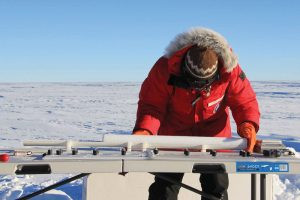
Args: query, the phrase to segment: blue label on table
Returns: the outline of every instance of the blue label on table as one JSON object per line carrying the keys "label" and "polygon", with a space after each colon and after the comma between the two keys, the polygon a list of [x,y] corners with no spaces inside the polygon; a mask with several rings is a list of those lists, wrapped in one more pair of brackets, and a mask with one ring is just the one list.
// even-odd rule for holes
{"label": "blue label on table", "polygon": [[280,162],[236,162],[236,172],[273,172],[277,173],[278,172],[289,172],[289,165],[288,163]]}

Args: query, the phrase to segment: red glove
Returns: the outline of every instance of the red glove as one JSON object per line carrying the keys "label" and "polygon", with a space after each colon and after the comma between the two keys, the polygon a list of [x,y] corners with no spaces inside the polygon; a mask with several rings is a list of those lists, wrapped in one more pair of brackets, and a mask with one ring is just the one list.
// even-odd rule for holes
{"label": "red glove", "polygon": [[151,135],[151,133],[149,131],[145,130],[137,130],[133,132],[132,135]]}
{"label": "red glove", "polygon": [[256,131],[254,126],[253,123],[249,122],[244,122],[238,126],[238,130],[237,131],[240,136],[240,137],[248,139],[247,140],[247,148],[245,150],[251,153],[253,152],[255,144],[256,144]]}

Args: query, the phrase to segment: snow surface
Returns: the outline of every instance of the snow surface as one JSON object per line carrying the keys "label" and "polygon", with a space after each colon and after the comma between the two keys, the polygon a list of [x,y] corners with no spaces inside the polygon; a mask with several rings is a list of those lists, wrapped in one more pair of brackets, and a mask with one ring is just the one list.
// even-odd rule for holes
{"label": "snow surface", "polygon": [[[82,139],[99,140],[103,133],[130,134],[134,124],[140,83],[0,83],[0,147],[21,147],[21,140],[36,139],[71,139],[78,140]],[[281,139],[288,146],[300,151],[300,137],[299,133],[300,127],[300,82],[252,82],[253,87],[257,94],[262,116],[259,138],[266,139]],[[0,176],[0,199],[14,199],[42,188],[72,175],[47,175],[27,176]],[[275,192],[273,199],[300,199],[300,175],[274,175],[273,187]],[[33,199],[81,199],[82,180],[78,180],[39,196]],[[235,125],[232,121],[233,132],[236,132]]]}

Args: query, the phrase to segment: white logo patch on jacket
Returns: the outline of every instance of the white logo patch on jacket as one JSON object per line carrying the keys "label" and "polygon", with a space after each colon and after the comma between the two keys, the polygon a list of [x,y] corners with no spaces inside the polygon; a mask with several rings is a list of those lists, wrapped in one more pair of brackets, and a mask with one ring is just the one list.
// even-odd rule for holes
{"label": "white logo patch on jacket", "polygon": [[214,113],[216,113],[220,106],[220,104],[223,98],[224,98],[224,94],[223,96],[209,103],[208,102],[208,107],[216,105],[215,106],[213,112]]}
{"label": "white logo patch on jacket", "polygon": [[209,107],[218,103],[221,101],[222,101],[223,97],[224,99],[224,94],[223,96],[209,103],[208,102],[208,107]]}

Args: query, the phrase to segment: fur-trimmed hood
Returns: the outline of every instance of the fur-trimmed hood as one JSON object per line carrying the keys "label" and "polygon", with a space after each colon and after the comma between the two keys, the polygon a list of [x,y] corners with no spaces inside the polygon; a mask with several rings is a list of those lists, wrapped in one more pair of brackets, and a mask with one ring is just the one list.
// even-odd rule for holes
{"label": "fur-trimmed hood", "polygon": [[189,46],[196,45],[213,49],[223,61],[226,72],[230,72],[237,66],[238,62],[237,56],[232,50],[228,43],[224,37],[218,33],[212,30],[206,28],[196,27],[198,28],[193,28],[186,32],[177,35],[174,40],[170,42],[166,49],[165,57],[169,58],[177,51]]}

